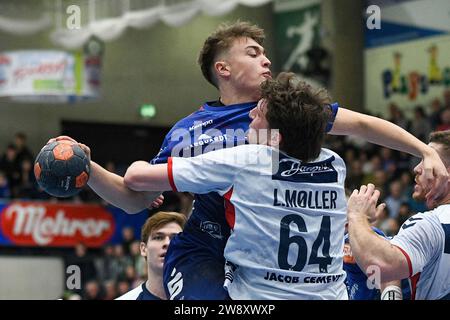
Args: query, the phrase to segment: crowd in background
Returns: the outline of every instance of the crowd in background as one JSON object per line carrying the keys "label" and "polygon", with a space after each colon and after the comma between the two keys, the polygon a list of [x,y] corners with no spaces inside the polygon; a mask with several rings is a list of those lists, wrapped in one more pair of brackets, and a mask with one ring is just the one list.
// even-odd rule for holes
{"label": "crowd in background", "polygon": [[[345,137],[328,135],[325,146],[335,151],[343,157],[347,166],[346,190],[350,193],[362,184],[373,183],[381,192],[380,200],[386,203],[386,207],[376,226],[389,235],[395,235],[402,223],[415,213],[426,210],[425,205],[411,198],[414,182],[413,169],[420,160],[409,155],[371,144],[353,137]],[[67,255],[65,263],[79,265],[82,273],[82,289],[70,292],[63,298],[102,299],[114,299],[146,280],[146,263],[139,250],[139,235],[135,235],[132,228],[123,228],[123,243],[105,246],[101,254],[93,254],[81,243],[76,246],[74,252]],[[41,190],[35,180],[33,170],[34,156],[26,143],[26,135],[18,132],[14,137],[14,142],[7,146],[0,159],[0,199],[29,199],[57,201]],[[446,90],[442,99],[436,98],[427,106],[417,106],[414,110],[412,119],[407,118],[400,107],[393,103],[389,105],[389,120],[411,133],[426,143],[430,132],[450,129],[450,90]],[[177,211],[188,215],[192,206],[192,198],[188,193],[166,193],[162,211]],[[77,196],[68,200],[83,202],[102,201],[87,187]],[[108,170],[123,175],[123,170],[116,170],[116,164],[110,162],[104,165]]]}

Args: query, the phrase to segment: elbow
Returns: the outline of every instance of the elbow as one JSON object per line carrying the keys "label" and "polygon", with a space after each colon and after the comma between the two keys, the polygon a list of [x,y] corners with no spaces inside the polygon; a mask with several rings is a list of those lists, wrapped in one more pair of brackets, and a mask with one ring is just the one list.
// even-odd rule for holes
{"label": "elbow", "polygon": [[136,169],[135,169],[131,166],[126,172],[124,176],[124,183],[127,188],[132,189],[130,190],[138,191],[137,189],[139,185],[139,175]]}

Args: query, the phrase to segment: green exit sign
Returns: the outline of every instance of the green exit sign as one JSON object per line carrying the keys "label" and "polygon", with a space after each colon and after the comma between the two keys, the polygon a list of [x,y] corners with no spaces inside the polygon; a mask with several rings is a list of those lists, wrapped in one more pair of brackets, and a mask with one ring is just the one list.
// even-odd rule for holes
{"label": "green exit sign", "polygon": [[140,107],[140,116],[143,118],[153,118],[156,114],[156,108],[154,105],[150,104],[145,104]]}

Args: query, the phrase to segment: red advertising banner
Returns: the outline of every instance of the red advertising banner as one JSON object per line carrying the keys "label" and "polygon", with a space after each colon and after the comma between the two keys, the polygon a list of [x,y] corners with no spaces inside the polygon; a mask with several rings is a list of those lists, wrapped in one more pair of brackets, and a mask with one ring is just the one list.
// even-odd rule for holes
{"label": "red advertising banner", "polygon": [[0,228],[3,235],[12,245],[31,246],[73,246],[79,242],[81,242],[90,247],[99,247],[110,241],[115,232],[116,226],[113,214],[100,205],[91,205],[69,204],[38,202],[13,202],[3,207],[0,207]]}

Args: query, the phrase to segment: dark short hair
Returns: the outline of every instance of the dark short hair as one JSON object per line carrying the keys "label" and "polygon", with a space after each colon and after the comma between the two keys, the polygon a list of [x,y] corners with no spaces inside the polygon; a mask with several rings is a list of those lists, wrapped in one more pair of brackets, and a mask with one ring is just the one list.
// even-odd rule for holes
{"label": "dark short hair", "polygon": [[213,66],[218,55],[231,47],[234,40],[243,37],[250,38],[262,46],[265,37],[264,30],[255,25],[253,25],[248,22],[238,21],[232,24],[223,23],[206,39],[198,57],[198,64],[200,65],[202,73],[206,80],[218,89],[218,85],[216,77],[213,71]]}
{"label": "dark short hair", "polygon": [[270,79],[265,81],[261,84],[262,96],[268,102],[267,107],[266,118],[271,129],[278,129],[282,138],[279,148],[289,155],[305,162],[311,161],[319,156],[323,142],[327,123],[330,120],[331,112],[329,105],[331,100],[326,90],[322,88],[315,89],[304,81],[299,81],[293,73],[282,72],[276,79]]}
{"label": "dark short hair", "polygon": [[177,223],[183,229],[186,221],[186,217],[180,213],[174,212],[167,212],[161,211],[156,213],[146,220],[146,221],[142,227],[141,232],[141,242],[147,243],[148,239],[150,236],[153,230],[158,229],[167,224],[173,222]]}
{"label": "dark short hair", "polygon": [[444,131],[440,131],[432,132],[429,136],[429,142],[432,143],[439,144],[442,148],[442,152],[438,154],[440,155],[441,159],[446,166],[450,166],[450,130],[446,130]]}

